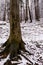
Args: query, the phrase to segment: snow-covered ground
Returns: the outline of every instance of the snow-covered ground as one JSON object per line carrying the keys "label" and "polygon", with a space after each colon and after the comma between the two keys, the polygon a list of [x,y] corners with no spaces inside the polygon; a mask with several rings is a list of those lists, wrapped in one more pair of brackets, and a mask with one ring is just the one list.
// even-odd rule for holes
{"label": "snow-covered ground", "polygon": [[[34,55],[30,55],[26,54],[28,55],[24,54],[34,63],[32,64],[38,63],[39,65],[43,65],[43,19],[39,19],[42,21],[34,21],[34,19],[32,23],[28,23],[30,22],[28,20],[25,24],[24,20],[21,24],[20,22],[21,30],[22,38],[25,43],[26,43],[25,47],[28,51],[32,53]],[[10,28],[9,23],[4,22],[6,23],[6,25],[0,25],[0,40],[0,45],[8,39],[10,33],[8,32],[10,32]],[[27,61],[28,62],[25,58],[21,57],[22,59],[22,61],[19,61],[23,63],[17,65],[26,65]],[[0,65],[5,65],[3,63],[7,61],[4,59],[3,59],[0,61]],[[0,24],[3,22],[1,21],[0,21]],[[8,57],[9,57],[9,56],[8,55]],[[8,58],[7,57],[7,59],[8,59]]]}
{"label": "snow-covered ground", "polygon": [[5,42],[8,38],[10,34],[10,24],[9,23],[4,21],[0,21],[0,47],[4,42],[5,44]]}
{"label": "snow-covered ground", "polygon": [[28,54],[28,58],[29,57],[32,62],[33,60],[33,63],[38,63],[39,65],[43,65],[43,19],[40,19],[40,21],[34,21],[31,23],[25,22],[27,23],[22,22],[21,25],[22,37],[22,39],[26,42],[26,46],[25,46],[27,50],[28,50],[34,55],[30,56]]}

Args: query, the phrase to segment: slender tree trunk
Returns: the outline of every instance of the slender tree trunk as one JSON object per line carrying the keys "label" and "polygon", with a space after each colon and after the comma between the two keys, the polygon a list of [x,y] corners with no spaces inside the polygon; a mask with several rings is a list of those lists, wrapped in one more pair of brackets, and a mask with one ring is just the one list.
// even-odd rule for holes
{"label": "slender tree trunk", "polygon": [[[14,56],[17,56],[18,53],[19,52],[19,49],[25,50],[25,47],[24,47],[24,42],[22,41],[22,37],[21,38],[20,21],[19,21],[19,0],[10,0],[10,35],[9,38],[7,41],[2,47],[6,46],[6,48],[4,49],[4,51],[1,52],[0,55],[4,54],[4,55],[8,55],[8,52],[10,52],[10,58],[13,58]],[[8,51],[9,50],[9,51]]]}
{"label": "slender tree trunk", "polygon": [[27,6],[28,0],[26,0],[26,11],[25,22],[28,20],[28,7]]}
{"label": "slender tree trunk", "polygon": [[37,21],[38,19],[38,22],[40,18],[39,7],[39,0],[34,0],[35,8],[35,17]]}
{"label": "slender tree trunk", "polygon": [[32,22],[32,18],[31,13],[29,6],[29,0],[26,0],[26,14],[25,23],[28,19],[28,11],[29,11],[30,23]]}
{"label": "slender tree trunk", "polygon": [[28,1],[28,7],[29,11],[30,23],[32,23],[32,18],[30,9],[29,4],[29,0]]}
{"label": "slender tree trunk", "polygon": [[29,11],[30,23],[32,23],[32,18],[30,8],[28,6],[29,10]]}

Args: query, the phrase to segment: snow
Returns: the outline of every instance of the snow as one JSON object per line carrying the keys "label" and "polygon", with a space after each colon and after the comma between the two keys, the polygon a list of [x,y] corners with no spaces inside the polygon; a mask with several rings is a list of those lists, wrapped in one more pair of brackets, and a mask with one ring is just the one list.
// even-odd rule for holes
{"label": "snow", "polygon": [[22,60],[22,63],[20,64],[17,65],[26,65],[26,63],[30,63],[28,61],[21,56]]}
{"label": "snow", "polygon": [[[28,51],[32,53],[34,55],[30,55],[26,54],[28,55],[25,54],[27,57],[28,58],[33,62],[33,65],[36,63],[40,64],[38,65],[43,65],[43,18],[41,18],[40,21],[33,20],[33,22],[32,23],[28,23],[31,21],[28,20],[25,24],[25,21],[23,21],[20,23],[21,29],[22,38],[25,43],[26,43],[25,47]],[[6,21],[0,21],[0,48],[2,45],[3,44],[7,41],[8,37],[9,39],[10,31],[10,25],[8,19],[6,23]],[[3,19],[3,16],[5,7],[4,3],[5,5],[5,0],[0,0],[0,19]],[[18,62],[23,62],[20,64],[17,65],[29,65],[25,63],[29,63],[24,57],[20,55],[20,56],[22,59],[23,60],[18,60]],[[4,63],[8,60],[10,55],[8,55],[7,58],[3,59],[0,60],[0,65],[4,65]],[[31,2],[28,4],[31,5]],[[34,16],[34,12],[33,10],[33,14]],[[8,18],[7,14],[6,17],[7,18]],[[15,62],[14,60],[13,63]],[[8,1],[10,0],[6,0]],[[3,8],[2,6],[3,4]],[[24,1],[25,1],[26,0],[24,0]],[[31,0],[29,0],[29,1],[30,1]],[[7,13],[8,13],[8,12],[7,11]],[[4,24],[5,24],[5,25],[4,26]],[[0,49],[0,51],[1,51],[1,50]]]}
{"label": "snow", "polygon": [[4,65],[4,64],[9,58],[10,54],[6,57],[8,58],[2,59],[0,61],[0,65]]}
{"label": "snow", "polygon": [[23,56],[19,55],[22,59],[23,60],[13,61],[12,60],[12,64],[15,63],[21,63],[17,65],[26,65],[26,63],[31,63],[27,61]]}
{"label": "snow", "polygon": [[[22,36],[23,34],[25,35],[21,38],[25,39],[23,38],[28,39],[27,41],[33,40],[34,41],[43,40],[43,27],[41,27],[41,26],[38,22],[34,23],[35,22],[31,23],[30,23],[26,22],[28,23],[23,23],[21,24]],[[23,27],[24,27],[24,28],[23,29]],[[26,30],[27,30],[27,31],[26,32]]]}
{"label": "snow", "polygon": [[10,33],[10,24],[4,21],[0,21],[0,45],[1,45],[6,42],[9,37]]}
{"label": "snow", "polygon": [[[41,21],[34,21],[32,23],[27,22],[25,23],[23,22],[21,23],[21,31],[23,32],[21,34],[22,34],[22,39],[26,42],[26,45],[25,46],[27,50],[30,51],[33,55],[31,56],[30,57],[28,56],[30,58],[30,60],[32,60],[34,64],[36,61],[39,65],[42,65],[43,64],[43,23],[42,20],[40,19]],[[38,59],[40,59],[38,62]],[[42,58],[40,59],[40,57]],[[39,51],[40,50],[40,51]],[[42,59],[42,60],[41,59]],[[41,61],[40,60],[41,60]]]}
{"label": "snow", "polygon": [[[28,20],[25,24],[24,20],[21,24],[20,22],[21,30],[22,38],[25,43],[26,43],[25,47],[28,51],[32,53],[34,55],[27,55],[27,57],[34,63],[32,64],[38,63],[39,65],[43,65],[43,24],[42,26],[43,22],[35,21],[34,21],[31,23],[28,22]],[[10,34],[10,30],[9,27],[10,29],[9,23],[6,23],[6,25],[0,25],[0,30],[3,32],[0,32],[0,45],[5,42],[6,42],[6,41],[8,38]],[[27,61],[28,62],[25,58],[21,56],[22,60],[23,61],[18,60],[23,63],[17,65],[26,65]],[[3,65],[6,61],[6,60],[10,58],[7,57],[6,59],[2,59],[0,62],[0,65]],[[4,22],[0,21],[1,22],[3,23]],[[1,24],[2,23],[0,23],[0,24]],[[3,35],[3,33],[4,33],[4,34]],[[40,50],[40,51],[39,52],[39,50]]]}

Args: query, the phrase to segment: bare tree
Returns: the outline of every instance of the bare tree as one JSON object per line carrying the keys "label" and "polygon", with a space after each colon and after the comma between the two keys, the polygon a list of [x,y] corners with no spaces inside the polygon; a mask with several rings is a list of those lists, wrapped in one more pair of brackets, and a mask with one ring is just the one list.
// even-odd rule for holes
{"label": "bare tree", "polygon": [[28,13],[29,11],[30,23],[32,22],[32,18],[31,13],[29,6],[29,0],[26,0],[26,16],[25,21],[29,20],[28,19]]}
{"label": "bare tree", "polygon": [[1,46],[4,47],[5,46],[4,50],[0,52],[0,56],[2,56],[2,58],[5,57],[10,53],[10,59],[11,59],[18,55],[20,49],[21,50],[25,51],[25,48],[24,43],[21,36],[20,24],[19,17],[19,0],[10,0],[10,34],[9,39]]}
{"label": "bare tree", "polygon": [[40,21],[39,20],[40,18],[39,6],[39,0],[34,0],[35,8],[35,16],[36,20]]}
{"label": "bare tree", "polygon": [[5,6],[3,18],[3,21],[5,21],[6,15],[6,6]]}
{"label": "bare tree", "polygon": [[26,11],[25,22],[28,20],[28,9],[27,4],[28,6],[27,2],[28,4],[28,0],[26,0]]}

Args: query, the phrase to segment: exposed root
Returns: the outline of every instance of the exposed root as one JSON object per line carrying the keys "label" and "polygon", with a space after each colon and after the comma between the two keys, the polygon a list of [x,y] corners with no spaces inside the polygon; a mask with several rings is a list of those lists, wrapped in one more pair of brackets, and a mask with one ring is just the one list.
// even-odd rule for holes
{"label": "exposed root", "polygon": [[11,45],[7,45],[4,50],[3,49],[0,53],[0,57],[2,58],[6,58],[9,53],[10,49],[9,50],[10,46]]}

